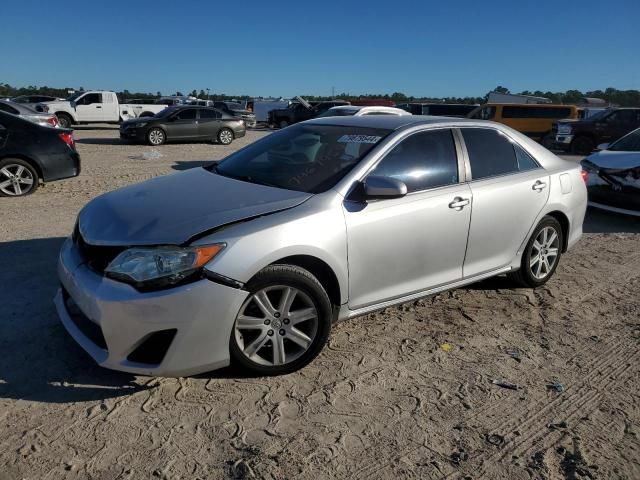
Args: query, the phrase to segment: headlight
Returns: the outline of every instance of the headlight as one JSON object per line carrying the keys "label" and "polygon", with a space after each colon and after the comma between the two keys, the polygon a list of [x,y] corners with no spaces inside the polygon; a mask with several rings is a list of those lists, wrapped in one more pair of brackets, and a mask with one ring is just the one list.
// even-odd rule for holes
{"label": "headlight", "polygon": [[559,125],[558,126],[557,133],[567,135],[565,134],[570,134],[572,130],[571,126],[566,124],[561,124]]}
{"label": "headlight", "polygon": [[149,123],[147,122],[139,122],[141,123],[136,123],[131,126],[134,128],[140,128],[144,127]]}
{"label": "headlight", "polygon": [[159,288],[177,284],[201,271],[203,266],[216,256],[227,245],[223,244],[214,244],[205,246],[184,248],[168,246],[149,248],[131,248],[119,254],[105,269],[105,274],[110,277],[133,285],[139,288]]}

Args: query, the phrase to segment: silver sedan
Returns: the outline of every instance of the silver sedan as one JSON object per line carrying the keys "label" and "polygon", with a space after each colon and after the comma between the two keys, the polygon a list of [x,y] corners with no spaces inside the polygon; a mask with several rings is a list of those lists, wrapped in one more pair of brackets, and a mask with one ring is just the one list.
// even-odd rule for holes
{"label": "silver sedan", "polygon": [[553,276],[562,254],[580,239],[587,198],[580,166],[563,160],[509,127],[490,122],[419,116],[365,116],[315,119],[273,133],[217,163],[126,187],[94,199],[80,212],[74,234],[64,242],[59,258],[59,274],[62,286],[55,300],[62,323],[73,337],[101,366],[139,374],[178,376],[210,371],[234,362],[258,374],[282,374],[301,368],[321,352],[335,322],[506,273],[519,285],[535,289]]}

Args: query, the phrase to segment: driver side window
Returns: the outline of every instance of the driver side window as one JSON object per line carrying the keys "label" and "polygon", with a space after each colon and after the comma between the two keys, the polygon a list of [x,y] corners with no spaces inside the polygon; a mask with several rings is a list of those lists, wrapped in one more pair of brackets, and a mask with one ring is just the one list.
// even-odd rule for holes
{"label": "driver side window", "polygon": [[395,178],[405,183],[409,193],[458,183],[458,170],[457,155],[451,129],[441,129],[413,134],[399,143],[383,158],[369,175],[384,176]]}
{"label": "driver side window", "polygon": [[101,94],[97,93],[91,93],[82,97],[78,103],[78,104],[83,105],[89,105],[99,103],[101,103]]}

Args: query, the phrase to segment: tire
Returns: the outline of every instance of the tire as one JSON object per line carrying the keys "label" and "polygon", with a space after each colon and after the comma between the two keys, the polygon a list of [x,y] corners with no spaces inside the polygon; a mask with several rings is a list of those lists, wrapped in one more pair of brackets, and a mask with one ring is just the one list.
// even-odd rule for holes
{"label": "tire", "polygon": [[[562,228],[559,222],[554,218],[550,216],[545,216],[536,227],[527,245],[523,254],[520,269],[509,274],[512,279],[521,286],[535,288],[545,284],[554,274],[561,258],[564,241]],[[537,245],[543,245],[542,257],[539,256],[540,250]],[[545,230],[547,234],[547,244],[543,242]],[[548,252],[554,252],[555,248],[555,257]],[[551,234],[555,232],[555,237]]]}
{"label": "tire", "polygon": [[39,177],[36,169],[28,162],[21,159],[6,158],[0,161],[0,196],[5,197],[17,197],[31,194],[36,191],[39,185]]}
{"label": "tire", "polygon": [[286,120],[280,120],[278,123],[279,128],[285,128],[289,126],[289,122]]}
{"label": "tire", "polygon": [[304,367],[318,355],[328,340],[332,321],[332,307],[328,295],[318,280],[308,271],[299,267],[290,265],[271,265],[259,272],[245,287],[250,293],[238,313],[230,338],[230,350],[233,361],[253,373],[261,375],[277,375],[289,373]]}
{"label": "tire", "polygon": [[71,116],[65,113],[57,113],[56,116],[58,118],[59,126],[62,128],[72,128],[73,124],[73,120]]}
{"label": "tire", "polygon": [[548,132],[542,136],[541,140],[541,144],[546,148],[549,150],[553,150],[556,149],[555,137],[552,132]]}
{"label": "tire", "polygon": [[232,130],[228,128],[223,128],[218,132],[217,139],[218,143],[219,143],[223,145],[230,145],[234,139],[234,135]]}
{"label": "tire", "polygon": [[595,147],[595,143],[590,137],[584,136],[579,136],[572,141],[571,146],[571,153],[578,155],[589,155],[593,151]]}
{"label": "tire", "polygon": [[166,142],[166,133],[162,129],[157,127],[153,127],[147,132],[146,137],[147,143],[152,146],[160,146]]}

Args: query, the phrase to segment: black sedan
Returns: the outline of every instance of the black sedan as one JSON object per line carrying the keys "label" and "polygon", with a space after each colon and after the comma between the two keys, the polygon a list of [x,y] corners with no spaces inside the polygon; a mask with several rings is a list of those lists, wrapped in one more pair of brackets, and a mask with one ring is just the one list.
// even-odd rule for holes
{"label": "black sedan", "polygon": [[212,141],[226,145],[230,144],[235,138],[243,137],[246,133],[246,126],[243,120],[209,107],[189,106],[173,106],[165,109],[154,116],[134,119],[122,123],[120,127],[120,138],[157,146],[169,141]]}
{"label": "black sedan", "polygon": [[80,158],[75,148],[72,130],[39,125],[15,115],[0,111],[0,196],[23,196],[34,192],[41,181],[47,182],[80,175]]}
{"label": "black sedan", "polygon": [[611,144],[603,144],[598,147],[599,151],[582,160],[583,174],[586,178],[590,206],[597,208],[640,217],[640,129],[637,129]]}

